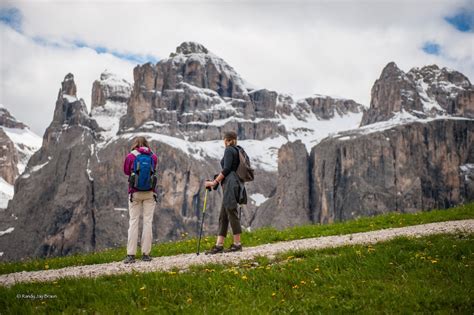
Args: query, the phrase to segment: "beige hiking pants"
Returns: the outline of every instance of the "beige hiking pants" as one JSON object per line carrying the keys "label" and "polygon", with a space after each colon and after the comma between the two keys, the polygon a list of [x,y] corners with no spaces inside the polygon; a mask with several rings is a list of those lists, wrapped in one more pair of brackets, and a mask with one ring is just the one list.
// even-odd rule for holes
{"label": "beige hiking pants", "polygon": [[130,216],[129,223],[127,249],[127,255],[135,255],[137,250],[138,233],[138,229],[140,214],[143,213],[143,227],[141,241],[141,246],[142,254],[150,255],[152,240],[152,223],[154,210],[156,203],[152,191],[148,191],[146,192],[137,192],[133,193],[133,202],[129,202],[129,214]]}

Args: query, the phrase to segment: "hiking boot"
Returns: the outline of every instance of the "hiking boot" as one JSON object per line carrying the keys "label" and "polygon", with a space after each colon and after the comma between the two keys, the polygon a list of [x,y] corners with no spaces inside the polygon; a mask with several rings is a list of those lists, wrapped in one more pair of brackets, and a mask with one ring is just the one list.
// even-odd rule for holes
{"label": "hiking boot", "polygon": [[211,249],[205,252],[206,255],[211,255],[215,254],[222,253],[224,252],[224,248],[225,247],[221,246],[214,245]]}
{"label": "hiking boot", "polygon": [[241,244],[237,245],[236,244],[232,244],[229,248],[224,251],[227,252],[235,252],[242,251],[242,246]]}
{"label": "hiking boot", "polygon": [[127,255],[123,261],[126,264],[134,263],[135,261],[135,256],[133,255]]}
{"label": "hiking boot", "polygon": [[150,261],[153,259],[148,255],[146,255],[144,254],[141,259],[143,261]]}

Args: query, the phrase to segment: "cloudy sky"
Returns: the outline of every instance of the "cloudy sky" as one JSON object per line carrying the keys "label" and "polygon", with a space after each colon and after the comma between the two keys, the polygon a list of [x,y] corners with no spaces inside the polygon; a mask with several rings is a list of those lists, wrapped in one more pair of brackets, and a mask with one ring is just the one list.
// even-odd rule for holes
{"label": "cloudy sky", "polygon": [[394,60],[402,70],[434,63],[457,70],[474,80],[474,0],[426,1],[238,1],[217,1],[213,2],[191,1],[179,2],[111,1],[3,1],[0,5],[0,37],[1,43],[0,102],[41,136],[52,119],[55,102],[61,81],[68,72],[74,73],[79,95],[89,106],[92,83],[105,68],[132,82],[133,66],[150,61],[155,62],[167,57],[182,41],[197,41],[227,61],[248,81],[257,86],[293,94],[297,98],[317,93],[351,98],[366,105],[370,104],[370,90],[385,64]]}

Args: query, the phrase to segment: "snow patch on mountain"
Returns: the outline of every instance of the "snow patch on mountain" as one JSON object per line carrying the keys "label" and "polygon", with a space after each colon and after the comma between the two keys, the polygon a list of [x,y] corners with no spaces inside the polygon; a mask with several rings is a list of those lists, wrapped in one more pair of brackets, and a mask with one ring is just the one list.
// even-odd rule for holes
{"label": "snow patch on mountain", "polygon": [[350,130],[337,132],[336,134],[331,134],[330,137],[335,138],[342,141],[347,140],[354,136],[361,135],[369,134],[386,130],[399,126],[417,122],[420,123],[428,123],[437,120],[463,120],[474,121],[474,119],[465,117],[460,117],[452,116],[444,114],[440,114],[433,117],[422,118],[412,115],[410,112],[402,110],[402,111],[395,113],[393,117],[388,120],[375,123]]}
{"label": "snow patch on mountain", "polygon": [[91,115],[96,121],[101,128],[104,130],[99,133],[103,136],[104,140],[108,140],[117,134],[119,127],[120,118],[127,113],[127,107],[125,103],[109,101],[107,101],[105,105],[96,107],[92,110]]}
{"label": "snow patch on mountain", "polygon": [[14,194],[14,186],[5,181],[1,176],[0,179],[0,209],[4,209],[7,208],[8,202],[8,201],[12,199]]}
{"label": "snow patch on mountain", "polygon": [[4,131],[8,137],[14,144],[19,153],[19,161],[17,165],[20,174],[23,173],[30,158],[35,152],[41,148],[42,142],[42,138],[37,135],[28,128],[23,129],[13,128],[9,128],[0,126]]}
{"label": "snow patch on mountain", "polygon": [[260,193],[256,193],[249,196],[255,204],[257,207],[264,203],[264,202],[269,199],[262,194]]}
{"label": "snow patch on mountain", "polygon": [[[244,148],[251,159],[253,167],[271,172],[276,172],[278,165],[278,151],[281,146],[289,141],[301,140],[306,146],[309,153],[313,146],[329,135],[342,130],[353,129],[359,125],[362,117],[362,113],[352,113],[342,116],[337,114],[336,117],[330,120],[321,120],[311,113],[305,121],[297,119],[294,115],[286,116],[280,119],[274,119],[279,121],[286,127],[289,132],[288,138],[283,136],[270,137],[263,140],[239,140],[238,144]],[[162,142],[180,150],[197,160],[202,161],[209,158],[220,160],[222,158],[224,151],[222,140],[200,141],[189,141],[175,137],[152,132],[132,132],[123,134],[111,139],[122,138],[130,140],[138,136],[143,136],[151,140]],[[230,118],[226,121],[237,120],[239,118]]]}
{"label": "snow patch on mountain", "polygon": [[362,117],[362,113],[348,113],[350,114],[342,115],[336,114],[334,118],[329,120],[318,119],[314,113],[306,117],[305,121],[297,119],[294,115],[284,117],[281,121],[289,133],[288,140],[291,141],[301,140],[305,145],[308,151],[309,151],[324,138],[335,133],[346,130],[357,128],[360,124]]}
{"label": "snow patch on mountain", "polygon": [[9,234],[13,232],[15,228],[13,227],[11,227],[3,231],[0,231],[0,236],[2,236],[6,234]]}
{"label": "snow patch on mountain", "polygon": [[129,82],[106,69],[101,75],[100,79],[100,83],[107,86],[112,88],[113,93],[117,96],[121,96],[126,98],[130,96],[131,89],[131,85]]}

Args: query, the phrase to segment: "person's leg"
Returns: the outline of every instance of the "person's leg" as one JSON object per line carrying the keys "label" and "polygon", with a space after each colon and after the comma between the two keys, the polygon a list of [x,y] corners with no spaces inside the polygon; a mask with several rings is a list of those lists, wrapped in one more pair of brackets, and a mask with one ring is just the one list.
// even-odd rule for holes
{"label": "person's leg", "polygon": [[229,219],[233,234],[233,244],[231,247],[231,249],[241,250],[241,240],[240,236],[242,231],[237,209],[227,209],[227,214]]}
{"label": "person's leg", "polygon": [[152,224],[154,211],[156,203],[153,196],[153,192],[146,192],[144,197],[143,204],[143,229],[142,233],[141,244],[142,254],[147,256],[151,253],[152,238],[153,234],[152,233]]}
{"label": "person's leg", "polygon": [[226,234],[227,234],[228,224],[229,224],[225,209],[224,209],[222,205],[221,210],[219,217],[219,230],[217,238],[216,245],[211,248],[210,250],[206,251],[206,255],[211,254],[215,254],[222,253],[224,250],[223,246]]}
{"label": "person's leg", "polygon": [[223,246],[225,238],[227,234],[229,222],[228,214],[223,205],[222,204],[219,219],[219,232],[217,238],[216,245],[219,246]]}
{"label": "person's leg", "polygon": [[136,255],[138,236],[138,228],[139,218],[142,206],[142,201],[137,199],[134,195],[133,202],[129,202],[129,217],[130,215],[129,222],[128,236],[127,247],[127,255]]}

